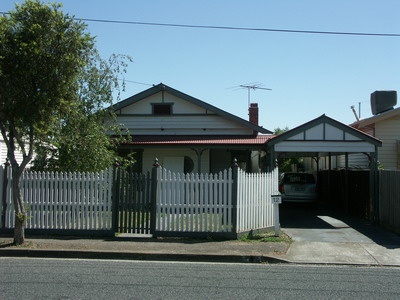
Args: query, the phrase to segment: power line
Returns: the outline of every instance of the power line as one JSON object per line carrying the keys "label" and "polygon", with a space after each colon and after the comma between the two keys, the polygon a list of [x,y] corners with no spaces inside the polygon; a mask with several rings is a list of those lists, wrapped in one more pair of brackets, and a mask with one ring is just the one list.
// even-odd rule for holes
{"label": "power line", "polygon": [[207,29],[235,30],[248,31],[258,31],[271,32],[292,33],[315,34],[345,35],[368,36],[396,37],[400,37],[400,33],[378,33],[356,32],[329,31],[307,30],[285,29],[260,28],[248,27],[223,26],[203,25],[178,24],[168,23],[139,22],[131,21],[104,20],[102,19],[82,19],[83,21],[92,22],[110,23],[119,24],[140,25],[153,26],[176,27],[186,28]]}
{"label": "power line", "polygon": [[139,25],[152,26],[175,27],[187,28],[206,29],[233,30],[246,31],[274,32],[287,33],[315,34],[336,35],[342,35],[365,36],[370,36],[393,37],[400,37],[400,34],[396,33],[374,33],[352,32],[326,31],[303,30],[285,29],[258,28],[246,27],[224,26],[200,25],[181,24],[165,23],[144,22],[130,21],[109,20],[101,19],[92,19],[82,18],[81,20],[89,22],[94,22],[111,23],[118,24]]}
{"label": "power line", "polygon": [[[308,30],[283,29],[263,28],[248,27],[226,26],[200,25],[166,23],[146,22],[131,21],[113,20],[102,19],[80,18],[80,20],[90,22],[109,23],[118,24],[137,25],[150,26],[173,27],[185,28],[206,29],[226,30],[245,31],[273,32],[282,33],[314,34],[327,35],[338,35],[361,36],[386,37],[400,37],[400,33],[379,33],[357,32],[328,31]],[[10,14],[5,12],[0,11],[0,14]]]}

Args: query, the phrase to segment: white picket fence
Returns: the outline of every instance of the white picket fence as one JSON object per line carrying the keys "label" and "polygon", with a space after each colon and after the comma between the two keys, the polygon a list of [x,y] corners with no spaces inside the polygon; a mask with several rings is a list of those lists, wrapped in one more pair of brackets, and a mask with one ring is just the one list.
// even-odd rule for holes
{"label": "white picket fence", "polygon": [[[112,228],[112,168],[106,171],[95,173],[81,173],[77,172],[71,173],[47,172],[24,172],[21,182],[22,195],[26,206],[27,216],[26,229],[66,229],[89,230],[107,230]],[[7,177],[9,178],[6,190],[5,228],[13,228],[15,219],[11,185],[12,175],[9,167]]]}
{"label": "white picket fence", "polygon": [[156,231],[193,232],[231,232],[232,228],[232,170],[226,170],[217,174],[177,174],[165,169],[160,169],[157,176],[157,210]]}
{"label": "white picket fence", "polygon": [[[248,174],[239,169],[236,182],[233,178],[231,169],[215,174],[176,174],[162,168],[158,174],[157,195],[157,212],[156,231],[193,232],[230,232],[234,229],[237,233],[266,228],[272,228],[274,224],[274,211],[271,196],[278,193],[278,169],[268,173]],[[233,195],[233,186],[237,184],[237,195]],[[237,205],[234,207],[234,200]]]}
{"label": "white picket fence", "polygon": [[[266,173],[247,174],[239,169],[235,170],[230,169],[216,174],[176,174],[162,168],[158,168],[157,173],[155,199],[155,232],[160,233],[237,233],[260,229],[270,228],[274,226],[274,212],[271,196],[278,192],[278,170]],[[69,173],[25,172],[22,181],[22,190],[28,216],[26,224],[26,229],[79,230],[114,230],[113,225],[113,211],[112,195],[113,191],[113,169],[97,173]],[[14,228],[14,212],[11,192],[11,171],[7,173],[8,183],[5,188],[5,193],[2,192],[2,168],[0,168],[0,195],[5,194],[5,207],[2,211],[3,218],[0,223],[6,228]]]}

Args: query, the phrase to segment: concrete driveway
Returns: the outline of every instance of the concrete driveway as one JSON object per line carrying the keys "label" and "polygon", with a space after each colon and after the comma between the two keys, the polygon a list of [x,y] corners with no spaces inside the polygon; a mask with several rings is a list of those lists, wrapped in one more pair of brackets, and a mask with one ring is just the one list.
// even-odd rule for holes
{"label": "concrete driveway", "polygon": [[372,224],[366,220],[327,210],[314,209],[306,205],[282,205],[280,208],[280,222],[283,231],[291,237],[294,241],[287,254],[288,259],[297,262],[332,263],[362,264],[379,265],[393,265],[400,266],[400,236],[390,232]]}

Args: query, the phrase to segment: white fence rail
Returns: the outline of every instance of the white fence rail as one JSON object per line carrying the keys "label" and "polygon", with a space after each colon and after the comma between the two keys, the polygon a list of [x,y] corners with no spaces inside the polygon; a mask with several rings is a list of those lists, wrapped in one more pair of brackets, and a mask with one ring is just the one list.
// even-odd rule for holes
{"label": "white fence rail", "polygon": [[[36,172],[24,172],[21,182],[22,193],[27,213],[27,220],[25,228],[30,229],[69,229],[102,230],[111,229],[112,221],[112,168],[106,171],[95,173],[80,173]],[[10,168],[8,171],[8,183],[6,189],[5,228],[13,228],[15,219],[11,185],[12,176]]]}

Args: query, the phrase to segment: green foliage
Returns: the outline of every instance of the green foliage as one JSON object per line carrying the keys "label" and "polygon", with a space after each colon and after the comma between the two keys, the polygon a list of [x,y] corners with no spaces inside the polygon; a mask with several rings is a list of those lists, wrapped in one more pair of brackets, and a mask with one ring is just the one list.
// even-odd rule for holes
{"label": "green foliage", "polygon": [[281,134],[289,130],[289,127],[287,126],[281,129],[280,127],[275,128],[274,130],[274,134],[277,135]]}
{"label": "green foliage", "polygon": [[304,159],[302,158],[295,157],[291,158],[282,158],[278,159],[278,167],[280,172],[291,172],[292,170],[292,165],[296,165],[297,167],[297,171],[304,171]]}
{"label": "green foliage", "polygon": [[[296,165],[298,170],[300,170],[304,169],[304,158],[293,157],[291,158],[278,158],[278,167],[280,172],[288,172],[292,171],[292,165]],[[274,129],[274,134],[278,135],[290,130],[287,126],[282,129],[278,127]]]}
{"label": "green foliage", "polygon": [[[8,149],[8,156],[12,165],[23,169],[33,156],[33,147],[47,137],[49,131],[62,116],[73,108],[77,98],[78,83],[77,79],[88,60],[94,48],[94,41],[85,31],[87,26],[64,14],[58,4],[45,5],[37,1],[27,1],[21,5],[17,5],[15,10],[6,15],[0,16],[0,128]],[[20,165],[16,162],[14,152],[18,149],[24,153],[24,160]]]}
{"label": "green foliage", "polygon": [[[103,108],[106,104],[111,105],[113,101],[113,91],[121,89],[118,80],[119,73],[125,72],[129,57],[113,55],[108,61],[102,60],[96,52],[94,52],[89,63],[80,75],[79,84],[78,100],[75,104],[74,109],[64,116],[62,120],[53,127],[53,131],[48,137],[47,143],[39,145],[36,150],[37,155],[33,163],[33,170],[81,171],[100,171],[116,163],[123,165],[132,163],[133,159],[117,157],[116,151],[119,143],[128,139],[129,135],[121,134],[119,127],[114,124],[115,116],[112,112]],[[106,132],[113,133],[114,138],[110,139]],[[105,118],[112,121],[104,123]]]}
{"label": "green foliage", "polygon": [[[117,79],[115,75],[122,68],[126,67],[126,63],[119,63],[118,56],[113,56],[108,64],[100,59],[94,45],[94,38],[90,36],[84,23],[62,12],[59,4],[44,4],[39,1],[28,0],[9,13],[0,16],[0,130],[7,147],[7,155],[13,171],[13,188],[19,192],[21,174],[33,157],[34,149],[38,151],[38,158],[42,158],[41,165],[44,168],[51,166],[66,170],[74,166],[86,171],[89,164],[93,169],[103,168],[105,162],[99,163],[96,158],[104,158],[108,165],[112,159],[112,143],[105,137],[101,121],[101,109],[104,101],[110,98]],[[25,213],[21,193],[13,192],[13,199],[17,220],[26,221],[23,217]],[[23,225],[14,231],[16,243],[23,243]],[[23,162],[16,161],[16,150],[23,152]],[[61,164],[57,166],[57,158]]]}
{"label": "green foliage", "polygon": [[15,216],[18,220],[20,223],[24,223],[26,221],[27,217],[26,213],[17,213],[19,214],[15,214]]}
{"label": "green foliage", "polygon": [[269,232],[259,234],[255,234],[254,235],[252,231],[248,233],[248,234],[240,236],[238,239],[243,242],[250,242],[248,243],[257,242],[281,242],[290,243],[291,241],[290,237],[285,234],[286,233],[280,232],[279,236],[275,236],[275,233],[271,231]]}
{"label": "green foliage", "polygon": [[[117,159],[115,148],[118,139],[112,141],[106,136],[106,132],[113,132],[111,122],[107,127],[103,124],[104,116],[111,113],[103,109],[106,104],[111,106],[114,90],[121,91],[117,76],[125,71],[130,57],[112,55],[108,61],[101,59],[94,45],[94,39],[86,31],[86,25],[61,11],[59,3],[46,5],[38,1],[28,0],[7,15],[0,16],[0,128],[8,148],[10,162],[21,172],[33,156],[33,151],[38,152],[33,167],[38,170],[50,169],[65,171],[77,170],[82,171],[96,171],[112,165]],[[24,157],[23,164],[17,165],[14,152],[21,149]],[[118,131],[117,138],[121,139],[123,135]]]}
{"label": "green foliage", "polygon": [[0,37],[2,46],[0,50],[0,68],[1,72],[0,83],[0,112],[2,119],[14,124],[15,128],[21,133],[25,133],[26,129],[32,127],[36,133],[45,133],[49,125],[53,123],[57,116],[71,108],[71,104],[75,100],[77,88],[77,77],[87,61],[94,46],[93,40],[85,31],[85,25],[65,15],[59,10],[59,6],[55,4],[48,6],[36,1],[28,1],[24,4],[16,7],[16,11],[10,12],[10,17],[4,16],[0,18]]}

